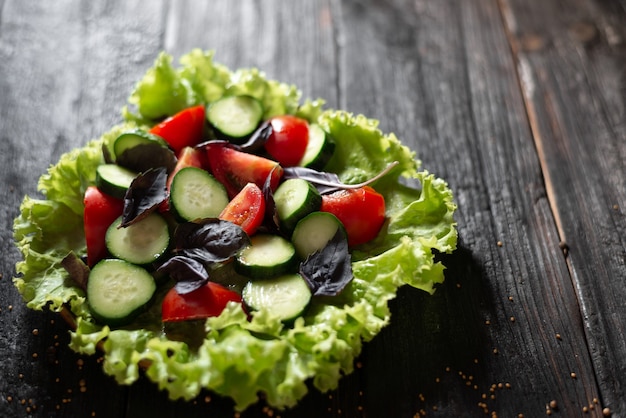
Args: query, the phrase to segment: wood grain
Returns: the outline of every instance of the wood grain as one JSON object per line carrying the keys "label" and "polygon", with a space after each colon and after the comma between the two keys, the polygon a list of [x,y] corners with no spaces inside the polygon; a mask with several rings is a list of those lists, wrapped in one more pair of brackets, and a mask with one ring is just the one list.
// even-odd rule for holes
{"label": "wood grain", "polygon": [[177,57],[195,47],[216,50],[215,60],[234,68],[256,66],[270,77],[299,86],[304,97],[325,99],[329,107],[339,107],[380,120],[381,130],[392,132],[417,152],[424,168],[448,181],[455,194],[460,242],[456,253],[440,257],[447,267],[446,281],[433,296],[405,287],[392,302],[392,322],[379,336],[365,346],[354,373],[342,379],[337,390],[324,394],[312,390],[294,410],[270,411],[261,402],[240,415],[244,417],[381,417],[414,417],[545,416],[547,407],[556,416],[603,416],[602,408],[609,407],[613,417],[626,416],[626,305],[625,172],[626,142],[624,70],[626,63],[625,4],[599,0],[526,1],[494,0],[422,0],[218,1],[117,1],[97,2],[66,0],[51,2],[0,0],[0,164],[1,231],[0,328],[0,416],[121,417],[236,416],[230,401],[206,392],[193,402],[173,402],[146,379],[122,388],[102,372],[98,356],[78,356],[68,348],[67,326],[56,314],[29,311],[10,281],[19,255],[12,242],[12,223],[24,194],[37,195],[36,179],[65,152],[101,134],[120,119],[120,110],[133,86],[162,49]]}
{"label": "wood grain", "polygon": [[550,3],[527,5],[523,8],[513,3],[504,6],[510,13],[508,23],[531,124],[561,240],[561,247],[566,251],[569,272],[578,297],[590,353],[601,391],[603,403],[615,410],[626,411],[626,359],[623,354],[626,340],[620,320],[626,313],[626,286],[626,257],[625,246],[626,218],[623,211],[626,200],[626,128],[623,123],[626,112],[624,87],[614,83],[623,76],[626,54],[626,28],[624,24],[626,14],[623,5],[607,2],[601,3],[574,2],[565,11]]}

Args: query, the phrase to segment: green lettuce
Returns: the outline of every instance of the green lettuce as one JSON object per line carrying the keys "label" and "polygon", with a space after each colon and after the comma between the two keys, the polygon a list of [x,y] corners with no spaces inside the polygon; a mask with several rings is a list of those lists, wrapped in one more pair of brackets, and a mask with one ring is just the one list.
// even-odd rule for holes
{"label": "green lettuce", "polygon": [[[307,392],[307,381],[323,392],[336,388],[341,376],[351,372],[364,343],[375,337],[390,320],[389,300],[394,298],[399,287],[409,285],[432,293],[444,279],[444,265],[434,261],[433,251],[450,252],[456,248],[457,234],[453,214],[455,210],[452,193],[445,182],[420,168],[413,151],[402,145],[395,135],[381,133],[377,121],[343,111],[324,109],[322,100],[300,102],[300,92],[293,86],[266,79],[256,68],[233,71],[213,62],[213,53],[195,50],[180,58],[181,67],[174,68],[171,57],[163,53],[130,95],[129,105],[122,110],[125,121],[82,148],[68,152],[40,178],[39,188],[46,199],[24,198],[19,215],[14,222],[14,239],[24,258],[15,266],[18,274],[14,282],[29,307],[35,309],[69,309],[76,320],[70,346],[79,353],[92,354],[99,348],[104,354],[103,369],[121,384],[132,384],[140,375],[141,370],[173,399],[193,399],[203,388],[231,397],[240,411],[257,401],[257,392],[263,392],[269,404],[279,408],[294,406]],[[339,296],[314,300],[308,310],[290,326],[286,326],[268,312],[259,312],[248,318],[237,304],[231,303],[220,316],[208,319],[204,325],[206,335],[195,345],[167,338],[161,326],[159,296],[151,309],[125,328],[115,329],[97,324],[91,316],[84,293],[70,281],[60,262],[69,251],[85,256],[82,216],[83,208],[82,197],[85,189],[95,181],[95,167],[102,162],[102,152],[121,131],[132,127],[149,128],[156,120],[198,103],[208,103],[228,94],[249,94],[264,102],[267,117],[283,113],[297,114],[321,125],[337,141],[336,151],[327,168],[349,184],[371,178],[393,161],[399,162],[391,172],[373,185],[386,199],[387,220],[376,240],[356,248],[352,255],[354,279]]]}

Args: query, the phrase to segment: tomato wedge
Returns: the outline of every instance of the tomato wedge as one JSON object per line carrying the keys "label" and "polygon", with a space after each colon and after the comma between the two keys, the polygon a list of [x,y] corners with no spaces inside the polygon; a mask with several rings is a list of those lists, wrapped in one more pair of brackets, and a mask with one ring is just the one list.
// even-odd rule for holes
{"label": "tomato wedge", "polygon": [[249,235],[253,235],[261,224],[265,215],[265,199],[262,190],[255,183],[248,183],[229,203],[219,216],[220,219],[229,221],[238,225]]}
{"label": "tomato wedge", "polygon": [[213,143],[206,146],[207,157],[210,170],[213,175],[218,181],[224,185],[231,199],[235,197],[248,183],[253,183],[262,189],[265,182],[269,175],[272,174],[270,182],[272,190],[276,189],[283,174],[283,169],[277,162],[266,158],[236,150],[220,143]]}
{"label": "tomato wedge", "polygon": [[308,122],[304,119],[291,115],[274,116],[270,121],[272,132],[265,144],[265,149],[270,156],[277,161],[284,167],[296,166],[301,160],[305,153],[308,143],[308,135],[309,129]]}
{"label": "tomato wedge", "polygon": [[212,282],[208,282],[207,284],[187,294],[179,294],[174,288],[170,289],[163,299],[162,306],[162,318],[163,322],[180,321],[202,319],[219,315],[230,301],[241,303],[241,296],[237,293],[219,284]]}
{"label": "tomato wedge", "polygon": [[199,105],[185,109],[161,122],[153,127],[150,132],[163,138],[177,154],[185,147],[196,145],[202,141],[205,124],[205,106]]}
{"label": "tomato wedge", "polygon": [[354,246],[365,243],[375,238],[378,234],[385,220],[385,204],[384,197],[369,186],[356,189],[341,190],[327,195],[322,195],[322,203],[321,210],[327,212],[334,214],[343,224],[347,232],[349,245]]}
{"label": "tomato wedge", "polygon": [[123,209],[123,200],[107,195],[94,186],[87,187],[84,197],[84,230],[87,249],[87,260],[90,267],[94,265],[99,261],[107,256],[108,252],[106,246],[105,237],[107,229],[115,219],[122,215]]}

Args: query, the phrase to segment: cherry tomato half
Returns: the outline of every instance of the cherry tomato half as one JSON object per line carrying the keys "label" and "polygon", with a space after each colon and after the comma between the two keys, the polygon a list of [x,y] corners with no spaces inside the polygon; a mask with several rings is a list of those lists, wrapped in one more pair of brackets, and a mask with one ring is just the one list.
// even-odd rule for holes
{"label": "cherry tomato half", "polygon": [[219,284],[212,282],[208,282],[207,284],[187,294],[179,294],[175,288],[170,289],[163,299],[162,306],[162,318],[163,322],[202,319],[219,315],[230,301],[241,303],[241,296],[237,293]]}
{"label": "cherry tomato half", "polygon": [[84,197],[84,230],[87,249],[87,257],[89,267],[94,265],[108,254],[105,241],[106,231],[113,221],[123,214],[123,200],[107,195],[94,186],[87,187]]}
{"label": "cherry tomato half", "polygon": [[229,203],[219,216],[220,219],[229,221],[238,225],[249,235],[254,234],[263,221],[265,214],[265,199],[262,191],[255,183],[248,183]]}
{"label": "cherry tomato half", "polygon": [[205,123],[205,109],[203,105],[199,105],[185,109],[161,122],[153,127],[150,132],[163,138],[177,154],[185,147],[189,146],[193,146],[201,142],[202,140]]}
{"label": "cherry tomato half", "polygon": [[385,204],[384,197],[370,187],[366,186],[358,189],[346,190],[342,190],[326,195],[322,195],[322,203],[321,210],[327,212],[334,214],[343,224],[347,232],[349,245],[354,246],[365,243],[375,238],[378,234],[385,220]]}
{"label": "cherry tomato half", "polygon": [[291,115],[284,115],[275,117],[269,120],[273,131],[265,144],[265,149],[270,156],[277,161],[284,167],[295,166],[299,163],[304,155],[308,142],[308,121]]}

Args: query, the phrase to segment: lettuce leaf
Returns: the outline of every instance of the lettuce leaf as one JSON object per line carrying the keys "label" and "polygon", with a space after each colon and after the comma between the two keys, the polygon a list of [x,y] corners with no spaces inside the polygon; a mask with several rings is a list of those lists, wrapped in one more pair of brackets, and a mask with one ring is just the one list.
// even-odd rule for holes
{"label": "lettuce leaf", "polygon": [[[434,260],[434,251],[451,252],[456,248],[457,236],[452,193],[444,181],[425,171],[419,171],[420,164],[413,151],[402,145],[395,135],[381,133],[377,121],[343,111],[324,109],[322,100],[308,101],[300,105],[300,92],[293,86],[266,79],[256,68],[233,71],[213,62],[213,53],[194,50],[180,59],[181,68],[174,68],[171,57],[162,53],[134,89],[122,114],[126,121],[84,147],[67,153],[40,178],[39,187],[45,199],[25,197],[14,223],[14,239],[24,258],[15,266],[19,276],[13,280],[29,307],[39,310],[48,305],[56,311],[68,306],[77,320],[70,347],[80,353],[93,354],[99,347],[104,353],[103,369],[121,384],[132,384],[144,368],[146,376],[168,392],[172,399],[192,399],[204,388],[232,398],[240,411],[257,401],[257,392],[263,392],[269,404],[279,408],[294,406],[307,392],[308,380],[321,391],[335,389],[342,375],[352,372],[363,343],[371,340],[389,323],[391,314],[388,305],[400,286],[409,285],[432,293],[444,279],[444,266]],[[151,309],[125,328],[113,329],[97,324],[91,316],[83,292],[70,282],[60,263],[70,250],[81,256],[86,252],[82,225],[83,193],[95,180],[95,167],[101,163],[103,146],[108,147],[121,131],[133,127],[149,128],[157,119],[173,114],[187,106],[214,101],[227,94],[249,94],[264,102],[267,117],[278,114],[293,113],[319,124],[337,141],[336,151],[327,167],[347,183],[356,183],[371,178],[393,161],[400,162],[391,172],[373,185],[386,198],[387,220],[378,238],[353,250],[352,263],[354,278],[338,296],[315,298],[305,315],[287,327],[268,312],[257,312],[250,320],[237,304],[231,303],[219,317],[209,318],[204,325],[206,334],[196,346],[167,338],[161,327],[159,297]]]}

